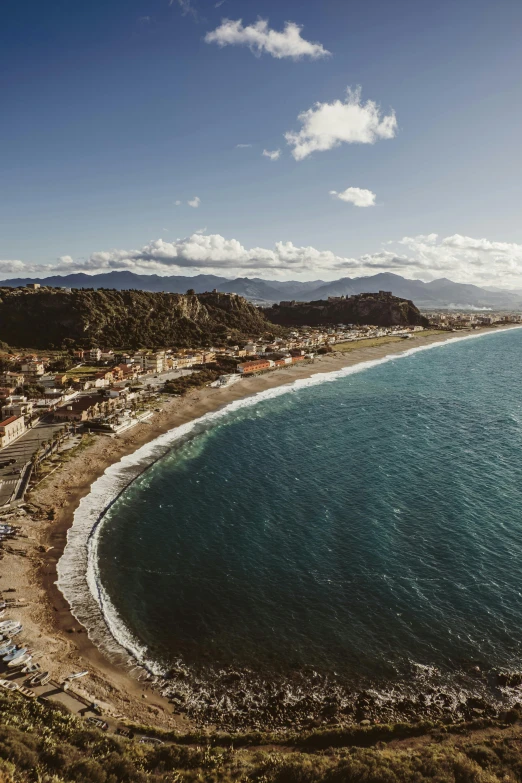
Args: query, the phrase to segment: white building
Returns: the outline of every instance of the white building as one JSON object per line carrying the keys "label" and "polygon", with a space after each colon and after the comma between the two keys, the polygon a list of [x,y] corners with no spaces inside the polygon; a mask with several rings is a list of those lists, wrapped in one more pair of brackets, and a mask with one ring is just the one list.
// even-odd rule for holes
{"label": "white building", "polygon": [[92,361],[99,362],[101,359],[102,353],[100,349],[98,348],[91,348],[89,352],[89,359]]}
{"label": "white building", "polygon": [[23,373],[31,377],[38,377],[43,375],[45,371],[43,363],[38,361],[30,361],[23,363],[21,368]]}
{"label": "white building", "polygon": [[25,423],[23,417],[11,416],[0,422],[0,447],[5,447],[22,435],[25,431]]}
{"label": "white building", "polygon": [[32,414],[33,408],[33,403],[23,396],[11,396],[7,398],[1,410],[2,418],[3,419],[14,417],[18,418],[27,416],[28,417]]}
{"label": "white building", "polygon": [[136,352],[132,358],[134,364],[142,370],[144,370],[145,366],[145,353],[141,352]]}
{"label": "white building", "polygon": [[144,368],[146,372],[152,372],[156,374],[164,372],[165,362],[165,356],[164,352],[157,352],[155,353],[146,354],[144,360]]}

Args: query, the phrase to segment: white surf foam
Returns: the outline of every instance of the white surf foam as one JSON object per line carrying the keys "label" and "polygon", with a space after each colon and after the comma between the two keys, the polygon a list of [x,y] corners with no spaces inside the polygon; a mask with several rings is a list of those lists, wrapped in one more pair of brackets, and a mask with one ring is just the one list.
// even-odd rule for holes
{"label": "white surf foam", "polygon": [[100,533],[108,510],[126,488],[145,470],[164,456],[182,440],[212,426],[224,417],[234,412],[283,395],[347,377],[390,362],[410,357],[414,354],[460,342],[503,333],[520,327],[512,327],[501,331],[472,334],[422,346],[418,346],[397,354],[392,354],[326,373],[317,373],[310,378],[302,379],[237,400],[217,410],[171,430],[112,465],[92,485],[89,494],[82,499],[74,515],[73,524],[68,532],[65,550],[57,566],[57,585],[68,602],[75,617],[87,630],[90,639],[112,659],[124,660],[141,666],[154,675],[161,676],[164,672],[160,663],[151,659],[146,648],[125,624],[115,608],[101,582],[97,556]]}

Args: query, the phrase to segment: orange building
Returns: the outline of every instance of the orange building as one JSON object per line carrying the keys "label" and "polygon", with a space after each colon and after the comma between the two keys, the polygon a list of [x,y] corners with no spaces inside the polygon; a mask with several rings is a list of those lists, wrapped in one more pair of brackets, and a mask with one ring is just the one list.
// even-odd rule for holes
{"label": "orange building", "polygon": [[242,374],[248,374],[265,370],[270,369],[273,365],[267,360],[262,359],[258,360],[249,361],[238,365],[238,371]]}

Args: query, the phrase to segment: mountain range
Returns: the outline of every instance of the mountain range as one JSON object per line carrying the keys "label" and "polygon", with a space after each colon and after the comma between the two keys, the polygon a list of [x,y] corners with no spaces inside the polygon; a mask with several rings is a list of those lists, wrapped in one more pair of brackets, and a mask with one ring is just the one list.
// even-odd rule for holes
{"label": "mountain range", "polygon": [[370,276],[351,278],[347,277],[328,282],[317,280],[304,282],[267,280],[255,277],[230,279],[214,275],[178,276],[141,275],[128,271],[114,271],[108,273],[89,275],[80,273],[42,278],[21,278],[2,281],[0,287],[18,287],[33,283],[54,287],[128,290],[132,289],[153,292],[183,293],[192,288],[197,293],[213,290],[239,294],[256,304],[267,305],[286,300],[311,301],[346,295],[387,291],[398,297],[409,299],[422,309],[439,308],[449,308],[522,309],[522,292],[490,288],[486,289],[470,284],[456,283],[444,277],[427,283],[420,280],[410,279],[391,273],[381,273]]}

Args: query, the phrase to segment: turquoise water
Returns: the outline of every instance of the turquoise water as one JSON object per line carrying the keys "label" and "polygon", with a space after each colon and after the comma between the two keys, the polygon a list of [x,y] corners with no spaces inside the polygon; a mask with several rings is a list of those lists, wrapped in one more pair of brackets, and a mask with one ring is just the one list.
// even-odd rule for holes
{"label": "turquoise water", "polygon": [[348,681],[368,679],[381,682],[406,675],[414,663],[450,672],[475,661],[481,666],[520,670],[522,651],[522,331],[515,330],[417,353],[338,380],[269,399],[221,418],[212,428],[187,440],[150,468],[126,490],[108,512],[99,536],[98,561],[100,581],[119,617],[152,658],[167,666],[180,659],[194,667],[222,665],[278,674],[312,670]]}

